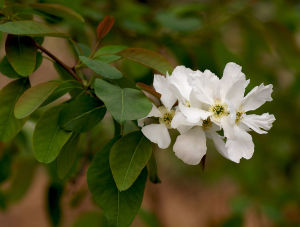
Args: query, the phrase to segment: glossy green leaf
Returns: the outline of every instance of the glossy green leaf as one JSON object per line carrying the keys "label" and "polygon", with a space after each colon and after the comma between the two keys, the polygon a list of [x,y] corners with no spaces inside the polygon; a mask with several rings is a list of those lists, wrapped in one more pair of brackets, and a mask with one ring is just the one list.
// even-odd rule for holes
{"label": "glossy green leaf", "polygon": [[17,73],[12,67],[8,61],[6,56],[5,55],[0,64],[0,72],[4,75],[10,78],[22,78],[22,76]]}
{"label": "glossy green leaf", "polygon": [[123,89],[117,86],[111,84],[105,81],[100,79],[96,79],[94,85],[96,95],[105,103],[106,107],[117,121],[121,123],[127,120],[134,120],[142,118],[146,116],[150,111],[152,107],[152,103],[148,100],[142,92],[136,89],[128,88]]}
{"label": "glossy green leaf", "polygon": [[128,48],[124,50],[123,50],[117,54],[123,57],[136,62],[145,66],[153,69],[163,74],[164,76],[167,72],[171,73],[173,69],[173,67],[169,61],[163,56],[153,51],[145,49],[139,48]]}
{"label": "glossy green leaf", "polygon": [[37,36],[48,36],[61,37],[65,37],[68,35],[67,34],[59,32],[58,32],[47,25],[39,22],[33,21],[26,20],[22,21],[18,21],[8,22],[0,25],[0,31],[10,34],[18,35]]}
{"label": "glossy green leaf", "polygon": [[103,47],[98,50],[97,51],[94,56],[97,57],[103,55],[111,54],[115,54],[127,48],[126,46],[118,45],[108,45]]}
{"label": "glossy green leaf", "polygon": [[112,66],[104,62],[102,62],[98,60],[94,60],[84,56],[80,56],[79,58],[85,65],[96,73],[100,75],[105,78],[112,79],[118,79],[122,78],[123,75],[122,74],[119,70]]}
{"label": "glossy green leaf", "polygon": [[75,161],[78,154],[78,150],[77,147],[76,147],[79,141],[79,134],[73,134],[69,140],[63,147],[56,161],[57,174],[60,179],[64,179],[70,171]]}
{"label": "glossy green leaf", "polygon": [[129,227],[138,212],[142,202],[145,185],[147,174],[146,168],[143,170],[141,174],[133,185],[127,191],[119,192],[114,181],[110,168],[109,163],[109,156],[110,150],[115,140],[113,140],[108,144],[100,151],[96,154],[89,169],[88,168],[87,177],[88,185],[91,193],[96,202],[102,209],[105,216],[110,223],[117,227]]}
{"label": "glossy green leaf", "polygon": [[6,41],[5,45],[6,55],[8,60],[10,64],[16,72],[22,76],[28,77],[35,69],[36,65],[36,55],[37,51],[33,39],[29,37],[23,36],[8,35]]}
{"label": "glossy green leaf", "polygon": [[55,160],[62,148],[68,140],[72,134],[71,132],[67,132],[60,128],[58,124],[59,114],[63,107],[63,104],[52,108],[48,110],[42,115],[35,128],[33,136],[33,144],[34,154],[37,160],[44,163],[49,163]]}
{"label": "glossy green leaf", "polygon": [[82,95],[64,106],[62,110],[59,117],[59,125],[64,129],[68,131],[83,132],[87,131],[91,129],[99,123],[103,118],[106,112],[105,106],[96,98],[92,97],[88,95]]}
{"label": "glossy green leaf", "polygon": [[15,113],[16,118],[22,119],[28,116],[41,106],[44,101],[55,91],[62,82],[60,81],[51,81],[43,83],[42,83],[35,86],[29,89],[20,97],[15,106],[14,115]]}
{"label": "glossy green leaf", "polygon": [[119,191],[123,191],[128,189],[135,181],[142,171],[151,157],[152,149],[152,145],[150,141],[144,137],[140,131],[139,131],[128,134],[120,139],[115,143],[111,149],[110,156],[110,165],[113,176]]}
{"label": "glossy green leaf", "polygon": [[54,101],[68,92],[74,89],[82,89],[81,85],[76,81],[50,81],[43,83],[39,84],[27,90],[19,99],[16,104],[14,112],[15,116],[20,119],[28,116],[36,110],[41,106],[44,106]]}
{"label": "glossy green leaf", "polygon": [[78,94],[82,92],[83,92],[83,88],[81,84],[78,81],[74,80],[69,80],[67,81],[62,81],[61,83],[51,94],[43,103],[42,106],[48,105],[50,103],[61,97],[69,92],[72,97],[76,95],[74,94]]}
{"label": "glossy green leaf", "polygon": [[13,110],[16,103],[19,98],[28,87],[29,89],[29,81],[26,79],[20,79],[14,81],[10,83],[0,91],[0,107],[1,105],[0,112],[0,141],[7,141],[13,138],[22,128],[26,120],[24,119],[20,120],[15,118],[14,113],[13,115]]}
{"label": "glossy green leaf", "polygon": [[58,4],[54,4],[38,3],[34,3],[29,5],[36,10],[40,12],[56,16],[62,18],[84,22],[85,21],[83,17],[80,14],[73,10],[65,6]]}

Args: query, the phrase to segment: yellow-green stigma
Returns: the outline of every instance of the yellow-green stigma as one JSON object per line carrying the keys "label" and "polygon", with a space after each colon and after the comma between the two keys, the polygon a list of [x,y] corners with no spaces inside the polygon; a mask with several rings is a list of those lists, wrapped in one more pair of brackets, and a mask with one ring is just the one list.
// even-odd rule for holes
{"label": "yellow-green stigma", "polygon": [[236,112],[236,121],[235,119],[236,125],[242,118],[243,112]]}
{"label": "yellow-green stigma", "polygon": [[227,106],[222,104],[216,104],[212,106],[209,109],[210,112],[212,112],[214,117],[219,118],[223,116],[227,116],[229,114],[227,110]]}
{"label": "yellow-green stigma", "polygon": [[175,111],[173,110],[168,111],[165,107],[159,107],[160,112],[162,113],[162,117],[159,118],[160,125],[161,124],[165,124],[167,128],[171,128],[171,123],[173,118],[175,114]]}
{"label": "yellow-green stigma", "polygon": [[202,128],[205,130],[211,127],[212,126],[212,122],[211,122],[210,118],[205,119],[207,120],[203,120],[202,124]]}

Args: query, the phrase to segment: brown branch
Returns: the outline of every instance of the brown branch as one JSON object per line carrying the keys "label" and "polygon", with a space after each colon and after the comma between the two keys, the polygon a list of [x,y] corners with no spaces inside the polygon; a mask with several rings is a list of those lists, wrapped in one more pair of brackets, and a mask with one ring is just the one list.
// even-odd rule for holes
{"label": "brown branch", "polygon": [[35,41],[35,46],[40,50],[51,58],[58,64],[64,68],[72,77],[81,83],[82,83],[82,81],[73,70],[54,55],[46,49],[40,45],[36,42]]}
{"label": "brown branch", "polygon": [[154,88],[153,88],[150,86],[140,82],[139,82],[135,84],[137,85],[136,86],[145,91],[151,94],[159,99],[161,96],[161,94],[155,91]]}

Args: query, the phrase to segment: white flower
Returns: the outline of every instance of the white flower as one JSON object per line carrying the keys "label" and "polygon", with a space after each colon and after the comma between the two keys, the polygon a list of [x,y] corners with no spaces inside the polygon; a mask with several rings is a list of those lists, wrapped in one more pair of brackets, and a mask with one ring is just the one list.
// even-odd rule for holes
{"label": "white flower", "polygon": [[262,84],[253,88],[244,98],[244,91],[237,97],[230,110],[231,114],[223,120],[224,134],[227,137],[226,148],[228,151],[228,158],[233,161],[239,163],[241,158],[250,159],[254,152],[254,144],[251,136],[248,131],[252,130],[260,134],[265,134],[272,127],[272,123],[276,120],[275,119],[274,115],[270,115],[269,113],[265,113],[261,115],[252,114],[248,115],[245,113],[248,111],[254,110],[261,106],[267,101],[272,101],[271,95],[273,86],[269,85],[265,86]]}
{"label": "white flower", "polygon": [[[195,165],[199,164],[201,160],[206,153],[207,148],[206,145],[206,137],[212,139],[219,153],[225,157],[228,155],[225,147],[225,143],[223,137],[216,132],[219,128],[208,119],[201,122],[201,126],[195,126],[186,130],[181,130],[181,135],[178,136],[174,145],[173,149],[177,157],[187,164],[191,165]],[[183,118],[178,121],[184,121],[186,120],[183,114],[179,115],[178,113],[177,118]],[[175,116],[171,124],[176,124],[176,120]],[[180,128],[179,129],[180,132]]]}
{"label": "white flower", "polygon": [[[168,130],[171,126],[171,122],[174,116],[175,112],[172,108],[175,103],[177,99],[176,97],[169,88],[168,79],[160,75],[154,75],[154,80],[153,85],[156,91],[160,93],[161,97],[160,99],[163,105],[158,108],[154,105],[153,105],[152,109],[148,115],[144,118],[138,121],[139,126],[142,127],[142,133],[152,142],[158,144],[159,148],[166,149],[170,145],[171,139]],[[151,117],[159,118],[159,123],[151,124],[144,126],[144,120]]]}
{"label": "white flower", "polygon": [[181,105],[179,107],[183,113],[189,121],[195,123],[208,117],[210,117],[213,122],[221,127],[222,127],[222,123],[221,119],[229,114],[228,108],[232,101],[234,101],[243,88],[241,88],[241,81],[245,81],[245,75],[241,71],[241,67],[234,63],[228,63],[224,70],[223,76],[220,80],[215,74],[208,70],[205,70],[203,73],[199,72],[199,75],[190,78],[190,83],[193,89],[190,95],[190,99],[191,103],[190,107]]}

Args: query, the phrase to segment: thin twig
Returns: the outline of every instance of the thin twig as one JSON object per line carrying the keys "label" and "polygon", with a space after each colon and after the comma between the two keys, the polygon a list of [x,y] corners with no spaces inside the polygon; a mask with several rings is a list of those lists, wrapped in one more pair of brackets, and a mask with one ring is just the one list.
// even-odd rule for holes
{"label": "thin twig", "polygon": [[71,76],[72,74],[72,77],[81,83],[82,83],[82,81],[72,69],[73,68],[71,68],[64,63],[53,54],[43,47],[36,42],[35,41],[35,46],[40,50],[51,58],[58,64],[64,68]]}

